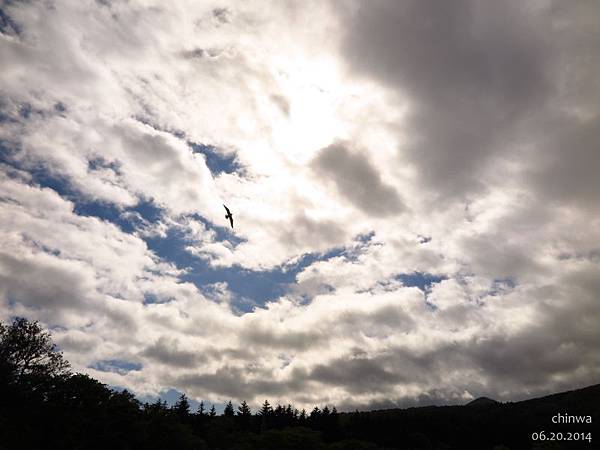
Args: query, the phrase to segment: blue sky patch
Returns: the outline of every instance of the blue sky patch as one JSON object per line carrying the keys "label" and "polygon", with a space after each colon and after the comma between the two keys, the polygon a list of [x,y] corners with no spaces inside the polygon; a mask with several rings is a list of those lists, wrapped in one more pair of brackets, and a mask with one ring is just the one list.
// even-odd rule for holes
{"label": "blue sky patch", "polygon": [[[195,244],[184,226],[172,226],[167,231],[166,237],[155,235],[142,237],[149,249],[162,259],[187,272],[179,277],[183,282],[191,282],[202,292],[210,297],[216,283],[226,283],[229,290],[233,295],[231,306],[235,312],[241,314],[252,311],[256,306],[261,307],[290,291],[290,285],[295,283],[296,275],[309,265],[320,260],[325,260],[342,255],[349,259],[356,259],[371,242],[375,234],[374,232],[358,235],[350,247],[335,248],[323,253],[309,253],[269,270],[249,270],[239,266],[225,267],[212,267],[209,261],[190,253],[186,248]],[[62,197],[73,202],[75,213],[81,216],[90,216],[113,223],[126,233],[131,234],[148,224],[160,222],[164,217],[164,210],[149,199],[142,199],[133,207],[121,208],[113,204],[91,200],[80,194],[71,184],[67,178],[52,174],[44,165],[26,168],[32,177],[32,182],[42,187],[53,189]],[[229,172],[239,169],[233,157],[222,157],[213,147],[191,144],[198,151],[203,151],[214,172]],[[216,226],[198,214],[192,214],[189,218],[200,222],[208,229],[214,232],[216,241],[227,242],[234,248],[243,241],[226,227]],[[118,162],[110,161],[100,157],[89,161],[90,170],[110,169],[118,173],[120,169]],[[170,299],[158,298],[154,293],[146,293],[144,300],[145,304],[169,301]],[[1,158],[14,168],[20,168],[15,156],[8,154]]]}
{"label": "blue sky patch", "polygon": [[495,279],[492,283],[490,289],[487,294],[493,296],[502,295],[516,287],[516,283],[514,279],[510,277],[503,278]]}
{"label": "blue sky patch", "polygon": [[[176,389],[170,388],[170,389],[161,391],[158,396],[147,395],[143,396],[138,396],[138,399],[143,403],[153,403],[160,398],[161,400],[166,402],[168,406],[173,406],[181,396],[182,392]],[[196,412],[199,406],[199,402],[195,400],[188,397],[188,401],[190,405],[190,409],[192,412]],[[224,405],[215,404],[215,408],[218,414],[223,413]],[[208,413],[208,409],[213,405],[205,401],[205,409]]]}
{"label": "blue sky patch", "polygon": [[409,287],[416,287],[425,292],[430,291],[432,284],[438,283],[448,278],[442,275],[434,275],[429,273],[415,272],[412,273],[407,273],[396,275],[393,279],[399,280],[404,286]]}
{"label": "blue sky patch", "polygon": [[124,375],[131,371],[138,371],[143,368],[143,364],[123,360],[115,359],[108,360],[104,360],[98,361],[88,366],[88,367],[104,372],[112,372]]}
{"label": "blue sky patch", "polygon": [[[192,244],[184,230],[176,228],[170,228],[166,237],[154,236],[145,239],[149,248],[167,262],[172,262],[178,269],[186,269],[187,273],[179,277],[181,280],[193,283],[203,292],[209,296],[212,294],[214,284],[223,282],[227,283],[228,288],[235,296],[232,305],[237,312],[243,313],[252,311],[255,306],[263,306],[268,302],[276,299],[287,292],[290,284],[294,283],[297,274],[309,265],[319,260],[325,260],[344,254],[345,248],[336,248],[324,253],[313,253],[305,254],[289,263],[278,266],[270,270],[256,271],[243,268],[239,266],[225,267],[212,267],[208,261],[192,254],[185,248]],[[217,237],[224,238],[225,231],[218,228],[213,228],[217,233]],[[230,234],[228,238],[238,244],[239,239]],[[151,302],[155,299],[147,299]]]}
{"label": "blue sky patch", "polygon": [[183,280],[192,282],[204,292],[212,284],[219,282],[226,282],[230,291],[235,295],[232,306],[239,313],[251,312],[257,306],[262,307],[267,303],[278,298],[288,292],[289,286],[295,282],[296,275],[309,265],[319,260],[326,260],[341,254],[344,249],[334,249],[323,254],[313,253],[303,255],[291,264],[282,265],[266,271],[254,271],[235,266],[227,268],[211,268],[207,262],[193,257],[189,272],[181,277]]}
{"label": "blue sky patch", "polygon": [[[58,174],[54,174],[42,165],[23,168],[15,157],[17,151],[6,146],[0,141],[0,163],[4,163],[17,170],[26,170],[31,176],[32,183],[41,187],[54,190],[64,199],[74,203],[74,213],[81,216],[90,216],[113,223],[126,233],[132,233],[137,230],[140,224],[136,217],[152,223],[160,220],[164,211],[150,199],[139,199],[138,203],[132,207],[121,208],[111,203],[91,200],[83,196],[75,189],[67,178]],[[118,163],[99,158],[95,158],[88,163],[91,170],[97,170],[101,168],[110,168],[116,171],[120,170]]]}
{"label": "blue sky patch", "polygon": [[187,142],[194,152],[204,155],[207,167],[215,177],[221,173],[232,173],[240,171],[241,167],[233,154],[227,155],[218,151],[216,147],[199,144],[192,142]]}
{"label": "blue sky patch", "polygon": [[[294,282],[296,275],[305,267],[319,259],[323,260],[342,254],[345,249],[335,249],[323,254],[306,254],[297,259],[293,263],[280,266],[268,271],[253,271],[236,266],[227,268],[219,268],[211,267],[208,261],[191,254],[185,248],[193,244],[184,228],[172,227],[167,231],[166,237],[154,236],[143,238],[149,249],[165,261],[173,263],[178,269],[187,269],[188,273],[181,277],[182,281],[192,282],[202,291],[219,282],[225,282],[235,297],[233,306],[241,313],[252,311],[255,306],[262,306],[267,302],[277,298],[285,293],[289,284]],[[96,217],[114,224],[127,233],[132,233],[138,229],[142,219],[150,223],[156,223],[162,219],[164,211],[150,200],[141,200],[133,207],[119,208],[113,204],[89,200],[79,194],[65,177],[55,176],[41,166],[29,170],[33,182],[42,187],[54,189],[60,196],[74,202],[74,212],[79,215]],[[206,228],[215,232],[217,241],[227,241],[234,247],[243,241],[232,233],[225,227],[216,227],[199,215],[195,214],[190,217],[203,223]],[[118,170],[118,165],[100,158],[89,162],[92,169],[108,167]],[[145,299],[146,304],[164,300],[148,294]],[[358,242],[368,242],[371,235],[357,237]],[[19,168],[12,158],[4,158],[12,167]]]}
{"label": "blue sky patch", "polygon": [[[216,236],[216,241],[226,241],[230,243],[234,247],[241,243],[246,241],[244,239],[237,236],[231,231],[228,225],[220,226],[215,225],[210,222],[195,212],[194,214],[189,215],[189,217],[197,221],[202,223],[206,228],[214,232]],[[225,214],[225,209],[223,207],[223,218]]]}
{"label": "blue sky patch", "polygon": [[0,32],[11,35],[15,35],[20,36],[22,31],[20,26],[0,7]]}

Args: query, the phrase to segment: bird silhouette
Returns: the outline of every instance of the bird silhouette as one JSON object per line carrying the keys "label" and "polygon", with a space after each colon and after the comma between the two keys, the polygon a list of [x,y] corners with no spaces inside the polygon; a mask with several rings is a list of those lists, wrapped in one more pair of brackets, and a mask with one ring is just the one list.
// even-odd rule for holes
{"label": "bird silhouette", "polygon": [[223,204],[224,207],[227,213],[225,217],[227,219],[229,219],[231,226],[232,229],[233,227],[233,216],[228,207]]}

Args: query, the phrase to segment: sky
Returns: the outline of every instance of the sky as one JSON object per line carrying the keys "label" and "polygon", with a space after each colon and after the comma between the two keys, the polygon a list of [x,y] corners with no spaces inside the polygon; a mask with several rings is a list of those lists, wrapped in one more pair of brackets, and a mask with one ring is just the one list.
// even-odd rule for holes
{"label": "sky", "polygon": [[[483,395],[507,402],[600,382],[600,98],[600,3],[548,0],[485,2],[475,0],[259,1],[54,0],[0,2],[0,320],[21,316],[42,322],[74,368],[108,384],[129,389],[141,398],[183,392],[194,400],[217,404],[246,401],[254,408],[265,400],[305,407],[328,404],[346,410],[462,403]],[[230,229],[222,204],[233,211],[235,228]]]}

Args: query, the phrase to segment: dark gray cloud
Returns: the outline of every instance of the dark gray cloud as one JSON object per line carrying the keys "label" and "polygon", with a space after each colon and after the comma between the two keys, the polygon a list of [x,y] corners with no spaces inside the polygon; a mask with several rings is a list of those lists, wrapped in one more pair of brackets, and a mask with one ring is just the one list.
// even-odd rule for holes
{"label": "dark gray cloud", "polygon": [[283,114],[287,117],[290,115],[291,105],[290,107],[290,102],[284,96],[280,95],[273,94],[270,98],[271,98],[272,102],[278,107]]}
{"label": "dark gray cloud", "polygon": [[290,391],[306,389],[305,381],[300,378],[280,382],[274,379],[272,371],[262,368],[247,366],[243,368],[228,366],[224,366],[211,373],[198,374],[190,373],[176,376],[171,380],[174,385],[181,386],[198,393],[210,393],[227,398],[251,400],[258,395],[265,395],[272,399],[275,397],[289,395]]}
{"label": "dark gray cloud", "polygon": [[441,4],[435,1],[381,1],[363,3],[355,13],[341,13],[347,22],[347,33],[341,49],[352,72],[380,81],[409,101],[409,117],[403,127],[402,159],[415,165],[422,187],[434,193],[440,199],[459,198],[487,190],[490,177],[505,160],[517,161],[527,168],[521,181],[549,202],[574,204],[585,208],[597,208],[600,191],[600,161],[598,121],[600,117],[600,58],[597,51],[600,41],[597,24],[600,19],[600,7],[594,2],[550,2],[543,6],[525,2],[481,2],[469,0]]}
{"label": "dark gray cloud", "polygon": [[[526,173],[528,180],[539,196],[545,200],[550,206],[565,204],[577,206],[586,211],[600,211],[600,175],[600,128],[598,124],[600,120],[600,108],[591,117],[586,119],[564,118],[549,121],[538,131],[541,135],[539,141],[538,152],[534,156],[538,162],[531,164],[531,168]],[[597,72],[600,77],[600,63]]]}
{"label": "dark gray cloud", "polygon": [[321,333],[315,332],[303,332],[287,331],[284,333],[277,333],[267,329],[254,327],[250,327],[241,333],[241,337],[243,341],[254,346],[262,346],[275,349],[284,349],[290,351],[298,351],[305,350],[319,343],[322,339]]}
{"label": "dark gray cloud", "polygon": [[390,329],[407,332],[415,328],[416,323],[407,312],[403,310],[401,305],[386,305],[367,313],[355,311],[348,311],[339,316],[338,323],[349,328],[357,327],[366,324],[371,324],[383,333],[388,332]]}
{"label": "dark gray cloud", "polygon": [[223,24],[228,23],[231,21],[231,11],[227,8],[215,8],[212,12],[214,18],[219,24]]}
{"label": "dark gray cloud", "polygon": [[81,310],[92,307],[90,303],[95,292],[89,271],[80,264],[71,264],[49,255],[39,254],[37,258],[20,258],[4,253],[0,253],[0,292],[13,301],[18,301],[29,307],[47,309],[58,315],[62,312],[70,310]]}
{"label": "dark gray cloud", "polygon": [[400,213],[404,208],[402,200],[394,188],[385,183],[376,169],[365,155],[349,150],[347,144],[340,142],[336,142],[320,151],[312,163],[313,169],[326,181],[330,180],[334,182],[339,194],[351,202],[354,206],[367,213],[376,216],[387,216]]}
{"label": "dark gray cloud", "polygon": [[406,132],[409,143],[403,150],[403,156],[414,163],[425,186],[432,187],[440,197],[465,194],[482,188],[481,171],[490,163],[517,121],[543,105],[548,93],[547,68],[547,52],[538,18],[518,2],[482,2],[463,0],[457,2],[417,1],[383,1],[363,2],[358,11],[348,17],[348,32],[342,49],[351,69],[388,85],[410,101],[410,115]]}
{"label": "dark gray cloud", "polygon": [[508,398],[523,397],[523,392],[527,392],[531,395],[540,395],[595,383],[600,373],[598,366],[600,358],[596,343],[600,340],[599,324],[600,320],[597,309],[589,301],[587,303],[558,308],[547,306],[552,312],[545,318],[542,310],[539,322],[513,335],[498,334],[474,339],[461,350],[473,367],[478,367],[489,380],[487,390],[497,398],[503,398],[510,391]]}
{"label": "dark gray cloud", "polygon": [[[356,349],[329,360],[319,362],[306,370],[296,370],[291,375],[289,382],[305,379],[321,385],[343,387],[349,397],[337,403],[342,409],[415,406],[429,404],[452,404],[466,402],[465,392],[474,397],[485,395],[502,400],[515,400],[593,384],[600,374],[600,354],[596,343],[600,341],[600,313],[597,307],[597,293],[600,289],[600,281],[593,275],[594,269],[590,266],[589,270],[564,276],[562,287],[542,287],[528,291],[528,295],[518,301],[535,304],[534,313],[526,326],[517,326],[513,332],[501,327],[482,329],[469,338],[456,341],[450,338],[436,344],[419,348],[413,346],[391,345],[379,352]],[[472,305],[459,311],[454,307],[434,312],[437,325],[455,327],[459,324],[465,329],[477,327],[497,311],[497,306],[483,307]],[[389,395],[384,403],[376,395],[397,388],[411,390],[416,386],[418,394]],[[365,394],[375,395],[373,402],[355,399],[365,398]],[[508,302],[506,298],[491,298],[487,302]],[[580,286],[574,291],[572,285]]]}
{"label": "dark gray cloud", "polygon": [[552,3],[546,14],[546,37],[551,40],[553,64],[551,74],[557,93],[551,100],[550,108],[535,116],[534,126],[525,130],[527,140],[534,149],[529,159],[529,170],[525,172],[526,179],[535,190],[536,195],[551,206],[566,205],[597,215],[599,204],[597,200],[600,195],[600,179],[597,175],[600,171],[600,129],[597,125],[600,119],[600,57],[598,51],[600,44],[600,33],[597,25],[600,20],[600,5],[595,2],[577,1],[566,3],[557,1]]}
{"label": "dark gray cloud", "polygon": [[99,339],[88,335],[82,332],[75,331],[75,332],[56,334],[58,333],[53,333],[53,339],[61,350],[71,351],[81,353],[91,352],[99,345]]}
{"label": "dark gray cloud", "polygon": [[141,356],[145,356],[163,364],[175,367],[193,367],[205,361],[206,357],[196,351],[185,350],[179,349],[178,341],[176,339],[162,336],[153,344],[149,346],[141,352]]}
{"label": "dark gray cloud", "polygon": [[[293,218],[289,225],[284,227],[278,234],[280,241],[297,248],[303,248],[306,242],[310,241],[320,247],[325,248],[341,244],[346,235],[345,230],[335,222],[330,220],[315,220],[303,213],[298,213]],[[278,223],[276,227],[282,227]]]}
{"label": "dark gray cloud", "polygon": [[335,386],[343,386],[350,392],[356,392],[360,393],[371,392],[379,392],[387,386],[409,381],[384,367],[381,360],[376,360],[364,358],[350,358],[352,359],[341,358],[331,361],[326,364],[318,364],[310,370],[309,378],[322,383]]}

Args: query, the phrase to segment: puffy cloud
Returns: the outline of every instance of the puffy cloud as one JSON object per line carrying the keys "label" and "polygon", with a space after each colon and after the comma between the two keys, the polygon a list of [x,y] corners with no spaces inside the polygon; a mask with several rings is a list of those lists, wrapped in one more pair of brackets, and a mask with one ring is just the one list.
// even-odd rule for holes
{"label": "puffy cloud", "polygon": [[156,342],[145,349],[142,354],[154,361],[173,367],[193,367],[203,362],[202,355],[192,350],[179,350],[177,339],[170,339],[165,336],[161,336]]}
{"label": "puffy cloud", "polygon": [[375,216],[382,216],[396,214],[403,209],[402,201],[394,188],[384,183],[376,168],[371,165],[367,158],[358,153],[352,153],[343,143],[339,142],[322,149],[313,162],[313,166],[323,180],[331,179],[335,184],[340,195],[346,198],[358,208],[368,214]]}
{"label": "puffy cloud", "polygon": [[550,88],[547,77],[549,51],[543,39],[544,23],[531,5],[512,2],[490,5],[466,0],[453,4],[440,5],[432,1],[410,1],[406,2],[380,1],[360,4],[357,11],[348,12],[348,30],[342,48],[351,69],[362,75],[375,78],[396,90],[398,96],[409,103],[409,113],[405,123],[400,124],[406,142],[401,153],[402,163],[415,164],[424,189],[433,189],[437,198],[446,199],[485,190],[487,172],[500,157],[511,150],[506,148],[519,122],[544,105]]}
{"label": "puffy cloud", "polygon": [[[106,382],[149,395],[173,387],[209,401],[246,400],[255,406],[266,398],[309,406],[329,402],[344,408],[453,403],[481,395],[510,400],[596,382],[600,371],[598,287],[599,252],[597,119],[598,115],[598,6],[585,2],[484,3],[466,0],[453,3],[380,1],[348,3],[244,2],[108,3],[104,2],[10,3],[1,29],[0,164],[0,317],[22,314],[53,326],[55,339],[76,367]],[[256,303],[251,311],[240,314],[227,281],[237,273],[243,285],[249,272],[279,284],[283,272],[291,283],[280,297]],[[228,230],[221,203],[233,210],[236,227]],[[143,211],[149,203],[158,213]]]}

